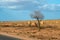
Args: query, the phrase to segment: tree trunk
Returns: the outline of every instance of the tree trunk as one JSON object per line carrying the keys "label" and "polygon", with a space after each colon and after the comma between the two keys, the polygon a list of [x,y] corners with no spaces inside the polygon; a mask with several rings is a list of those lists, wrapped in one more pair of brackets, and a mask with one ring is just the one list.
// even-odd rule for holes
{"label": "tree trunk", "polygon": [[40,22],[39,18],[37,18],[38,24],[39,32],[40,30]]}

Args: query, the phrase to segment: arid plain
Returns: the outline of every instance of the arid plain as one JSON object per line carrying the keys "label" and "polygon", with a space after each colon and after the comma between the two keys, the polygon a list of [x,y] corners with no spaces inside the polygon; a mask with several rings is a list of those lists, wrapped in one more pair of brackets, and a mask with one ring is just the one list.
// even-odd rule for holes
{"label": "arid plain", "polygon": [[7,34],[15,36],[19,38],[19,37],[24,39],[25,40],[60,40],[60,20],[44,20],[39,23],[41,23],[40,27],[41,26],[40,32],[39,30],[38,32],[37,21],[33,20],[34,21],[23,21],[9,22],[10,21],[6,22],[0,22],[0,33]]}

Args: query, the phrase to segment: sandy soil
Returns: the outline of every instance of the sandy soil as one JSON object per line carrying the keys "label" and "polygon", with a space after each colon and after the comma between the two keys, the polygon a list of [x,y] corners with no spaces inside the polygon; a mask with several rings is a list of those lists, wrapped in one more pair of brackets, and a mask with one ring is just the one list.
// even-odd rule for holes
{"label": "sandy soil", "polygon": [[50,28],[40,29],[42,30],[38,31],[38,28],[32,27],[34,28],[29,27],[25,28],[20,28],[16,27],[18,28],[10,27],[3,27],[5,28],[0,28],[0,33],[3,33],[5,36],[7,34],[8,36],[8,34],[13,36],[14,37],[21,38],[25,40],[60,40],[60,29],[59,29],[55,28],[57,29]]}

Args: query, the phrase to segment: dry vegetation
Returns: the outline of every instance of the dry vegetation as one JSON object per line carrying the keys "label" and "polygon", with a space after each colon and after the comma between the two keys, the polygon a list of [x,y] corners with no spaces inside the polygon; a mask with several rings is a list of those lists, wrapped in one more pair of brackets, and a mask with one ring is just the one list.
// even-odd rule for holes
{"label": "dry vegetation", "polygon": [[[25,21],[25,22],[0,22],[0,32],[4,33],[11,34],[11,35],[23,36],[28,38],[31,38],[32,40],[34,39],[34,40],[60,40],[60,20],[45,20],[41,22],[41,30],[39,32],[37,27],[37,24],[36,23],[37,23],[36,21]],[[36,22],[36,23],[35,22]],[[28,39],[29,40],[29,39]]]}

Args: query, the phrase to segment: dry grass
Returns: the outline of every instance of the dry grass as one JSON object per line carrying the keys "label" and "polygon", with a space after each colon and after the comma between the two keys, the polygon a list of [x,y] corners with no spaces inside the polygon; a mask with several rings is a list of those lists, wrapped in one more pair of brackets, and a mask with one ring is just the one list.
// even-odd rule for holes
{"label": "dry grass", "polygon": [[[24,37],[27,37],[35,40],[60,40],[60,20],[48,20],[48,21],[43,21],[43,24],[41,24],[41,30],[39,32],[38,29],[34,23],[34,22],[33,23],[34,25],[32,26],[32,24],[30,25],[30,24],[28,24],[28,22],[2,22],[0,23],[0,32],[7,33],[7,34],[11,34],[11,35],[24,36]],[[24,24],[22,25],[22,24]],[[36,22],[36,21],[35,21]],[[32,23],[32,22],[31,23]]]}

